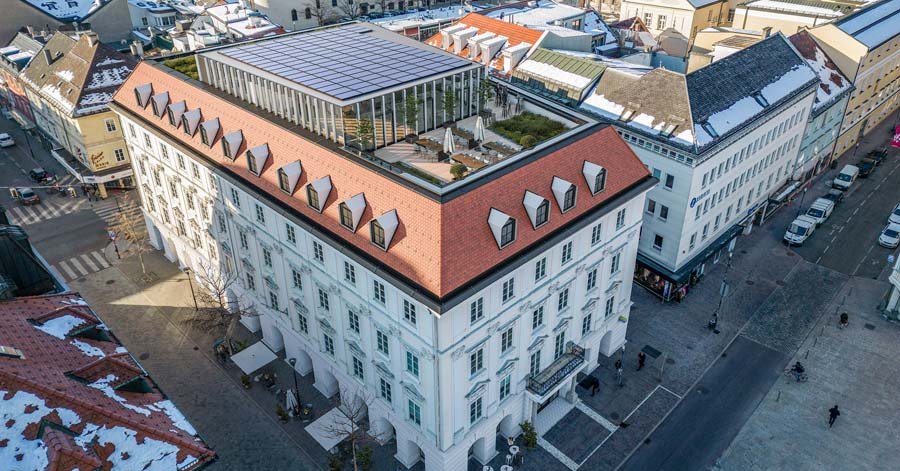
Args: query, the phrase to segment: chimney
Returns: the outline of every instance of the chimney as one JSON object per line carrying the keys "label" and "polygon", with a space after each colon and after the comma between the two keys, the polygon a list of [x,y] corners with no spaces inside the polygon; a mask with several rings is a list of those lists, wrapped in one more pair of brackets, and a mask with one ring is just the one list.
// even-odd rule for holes
{"label": "chimney", "polygon": [[52,65],[53,61],[53,59],[50,51],[45,47],[42,50],[47,65]]}
{"label": "chimney", "polygon": [[464,30],[452,33],[454,49],[454,52],[458,54],[466,47],[468,40],[472,37],[478,32],[478,28],[471,27]]}
{"label": "chimney", "polygon": [[774,28],[770,27],[764,27],[763,30],[765,39],[771,36],[772,30]]}
{"label": "chimney", "polygon": [[33,26],[31,25],[27,25],[26,28],[29,36],[33,38],[35,37],[35,30]]}
{"label": "chimney", "polygon": [[99,38],[96,32],[89,32],[84,35],[87,37],[89,45],[92,47],[96,47],[99,43]]}
{"label": "chimney", "polygon": [[131,54],[139,58],[144,58],[144,53],[143,44],[139,41],[133,41],[130,47]]}
{"label": "chimney", "polygon": [[449,49],[452,42],[451,34],[457,31],[460,31],[467,28],[462,24],[458,24],[453,26],[448,27],[440,31],[441,37],[441,48],[445,50]]}

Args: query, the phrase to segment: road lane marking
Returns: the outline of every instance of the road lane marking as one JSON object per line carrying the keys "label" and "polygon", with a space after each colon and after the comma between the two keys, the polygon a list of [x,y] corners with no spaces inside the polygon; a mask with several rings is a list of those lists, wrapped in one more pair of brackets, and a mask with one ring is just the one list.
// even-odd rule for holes
{"label": "road lane marking", "polygon": [[831,239],[831,243],[832,243],[836,240],[837,236],[836,235]]}
{"label": "road lane marking", "polygon": [[86,275],[90,273],[84,267],[77,259],[78,258],[73,257],[68,260],[69,263],[83,275]]}
{"label": "road lane marking", "polygon": [[98,251],[95,251],[91,253],[98,262],[103,268],[108,268],[110,265],[106,260],[102,253]]}
{"label": "road lane marking", "polygon": [[74,271],[64,262],[66,261],[59,261],[58,266],[62,268],[66,273],[69,277],[70,279],[74,279],[78,278],[78,277]]}
{"label": "road lane marking", "polygon": [[93,272],[99,271],[99,267],[89,258],[87,254],[83,254],[79,256],[91,270]]}

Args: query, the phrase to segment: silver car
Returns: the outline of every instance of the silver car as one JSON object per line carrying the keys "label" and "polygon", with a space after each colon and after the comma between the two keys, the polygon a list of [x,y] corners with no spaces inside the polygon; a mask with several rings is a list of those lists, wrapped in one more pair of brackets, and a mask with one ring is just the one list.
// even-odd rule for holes
{"label": "silver car", "polygon": [[900,246],[900,224],[891,223],[886,226],[879,237],[878,242],[881,246],[892,249]]}
{"label": "silver car", "polygon": [[0,148],[4,148],[11,147],[15,145],[15,142],[11,136],[7,133],[0,133]]}
{"label": "silver car", "polygon": [[892,211],[888,219],[888,222],[891,223],[900,224],[900,204],[898,204]]}

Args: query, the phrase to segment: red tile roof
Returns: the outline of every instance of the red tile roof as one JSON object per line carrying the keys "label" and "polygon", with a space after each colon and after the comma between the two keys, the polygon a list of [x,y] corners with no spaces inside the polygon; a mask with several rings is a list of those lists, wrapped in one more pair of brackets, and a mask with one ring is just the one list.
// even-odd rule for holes
{"label": "red tile roof", "polygon": [[[611,127],[598,127],[565,146],[490,181],[484,182],[460,196],[442,203],[368,168],[359,162],[289,131],[253,112],[249,107],[240,106],[163,69],[145,62],[140,64],[114,98],[117,105],[166,131],[170,137],[236,175],[247,183],[287,206],[328,233],[389,268],[395,273],[439,299],[490,272],[499,263],[514,256],[591,209],[614,197],[648,176],[647,169]],[[173,103],[186,99],[188,109],[201,108],[204,119],[219,118],[224,133],[242,129],[244,140],[240,157],[233,162],[224,156],[219,140],[211,149],[201,143],[199,132],[193,137],[172,128],[166,118],[155,117],[150,106],[143,110],[135,101],[134,88],[148,83],[153,83],[154,94],[168,92]],[[550,186],[554,175],[579,185],[577,208],[563,214],[554,211],[549,223],[536,230],[531,229],[522,206],[524,191],[529,190],[551,199]],[[500,251],[486,221],[491,205],[520,220],[518,241]],[[397,210],[400,225],[387,252],[371,244],[368,224],[371,219],[393,209]],[[338,203],[363,192],[368,205],[357,231],[350,232],[339,224]],[[307,207],[303,185],[329,175],[334,187],[321,214]],[[581,173],[584,159],[608,168],[607,191],[591,197]],[[278,187],[277,171],[281,167],[298,159],[302,162],[303,173],[293,196],[285,194]],[[259,177],[248,170],[243,150],[268,142],[270,153],[269,161]]]}
{"label": "red tile roof", "polygon": [[[504,49],[517,45],[524,42],[532,46],[536,45],[545,31],[536,30],[523,26],[488,17],[477,13],[470,13],[458,20],[456,24],[460,24],[478,29],[478,34],[491,32],[498,36],[506,37],[507,41],[503,48]],[[439,32],[424,42],[438,48],[442,47],[441,33]],[[470,48],[465,47],[457,55],[468,58]],[[503,69],[502,61],[497,61],[491,65],[497,69]],[[483,59],[479,56],[471,60],[479,62]],[[452,44],[447,51],[453,52]]]}
{"label": "red tile roof", "polygon": [[[0,462],[20,461],[23,468],[53,470],[92,469],[112,469],[116,463],[127,463],[129,469],[142,469],[152,462],[172,464],[167,469],[196,469],[213,458],[215,454],[200,440],[185,419],[156,387],[76,293],[20,298],[0,303],[0,346],[18,349],[24,357],[0,355],[0,406],[6,422],[0,425]],[[151,389],[146,393],[115,389],[122,377],[141,377]],[[101,330],[78,335],[83,327],[96,325]]]}

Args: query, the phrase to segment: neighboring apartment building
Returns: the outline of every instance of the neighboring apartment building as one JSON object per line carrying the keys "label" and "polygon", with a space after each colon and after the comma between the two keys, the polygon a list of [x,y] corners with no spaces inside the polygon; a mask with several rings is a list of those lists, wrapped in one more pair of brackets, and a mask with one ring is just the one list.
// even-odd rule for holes
{"label": "neighboring apartment building", "polygon": [[889,281],[891,284],[887,297],[887,302],[885,308],[886,313],[889,318],[897,320],[900,320],[900,259],[898,259],[891,272],[889,277]]}
{"label": "neighboring apartment building", "polygon": [[850,0],[756,0],[739,4],[736,9],[732,26],[736,28],[761,31],[767,28],[790,35],[802,30],[828,23],[864,5],[867,2]]}
{"label": "neighboring apartment building", "polygon": [[35,38],[24,32],[19,32],[8,44],[0,49],[0,74],[2,78],[0,102],[7,106],[13,119],[26,130],[34,127],[34,119],[29,101],[25,91],[25,87],[20,78],[21,72],[43,46],[44,38],[40,37]]}
{"label": "neighboring apartment building", "polygon": [[136,62],[132,56],[126,56],[99,42],[97,35],[84,32],[77,39],[63,33],[56,33],[47,42],[37,55],[21,73],[22,80],[26,85],[26,94],[34,112],[35,124],[45,137],[57,146],[52,153],[65,167],[83,183],[94,185],[102,198],[106,196],[106,187],[130,187],[131,172],[129,155],[117,115],[110,111],[108,104],[113,94],[133,70]]}
{"label": "neighboring apartment building", "polygon": [[725,0],[622,0],[619,17],[622,19],[634,17],[639,17],[653,35],[657,35],[668,28],[673,28],[688,38],[693,38],[697,32],[705,28],[727,24],[728,4]]}
{"label": "neighboring apartment building", "polygon": [[131,25],[127,0],[6,0],[2,2],[3,14],[0,23],[0,43],[5,43],[11,40],[21,27],[32,26],[37,29],[44,29],[51,33],[62,27],[70,28],[73,22],[79,23],[79,29],[84,30],[91,29],[99,35],[102,41],[108,43],[117,42],[128,37],[131,30]]}
{"label": "neighboring apartment building", "polygon": [[636,280],[665,299],[684,296],[689,288],[704,272],[706,263],[718,261],[725,248],[731,253],[738,233],[749,229],[765,211],[768,199],[790,178],[819,81],[818,76],[797,53],[783,35],[776,34],[725,58],[685,75],[658,68],[641,76],[618,70],[606,70],[594,90],[580,107],[611,120],[636,153],[662,183],[648,194],[640,245]]}
{"label": "neighboring apartment building", "polygon": [[867,134],[900,106],[900,0],[882,0],[830,23],[810,30],[811,35],[854,87],[848,103],[834,151],[838,156],[855,145],[861,136]]}
{"label": "neighboring apartment building", "polygon": [[796,168],[792,178],[799,180],[806,180],[830,163],[842,121],[853,87],[847,78],[843,76],[837,66],[814,40],[807,31],[801,31],[788,38],[814,71],[818,74],[820,81],[804,135],[799,148]]}
{"label": "neighboring apartment building", "polygon": [[209,23],[214,31],[232,40],[239,41],[258,38],[283,33],[284,29],[279,25],[269,20],[264,14],[247,6],[247,2],[243,1],[239,3],[229,3],[212,6],[206,9],[203,16],[209,19]]}
{"label": "neighboring apartment building", "polygon": [[[194,270],[227,270],[240,278],[229,290],[230,301],[253,306],[259,315],[243,319],[270,348],[296,360],[297,372],[314,376],[316,388],[328,397],[340,391],[343,402],[367,398],[369,431],[383,440],[395,437],[396,458],[408,467],[422,460],[427,471],[466,469],[470,454],[484,464],[495,456],[497,435],[516,436],[522,421],[533,421],[542,433],[574,405],[576,376],[596,366],[598,355],[612,355],[623,344],[629,314],[632,273],[645,194],[656,182],[613,129],[546,101],[510,90],[503,98],[565,125],[562,133],[530,148],[492,158],[485,166],[452,152],[475,169],[461,179],[441,181],[425,175],[444,162],[427,157],[427,140],[448,135],[433,124],[455,119],[460,128],[476,121],[476,112],[502,113],[498,99],[482,103],[472,98],[486,74],[485,66],[371,25],[348,25],[214,49],[197,55],[202,84],[155,63],[142,62],[114,98],[114,107],[126,126],[152,243],[173,260]],[[434,98],[453,85],[461,98],[452,112]],[[373,152],[357,151],[363,130],[379,134]],[[417,132],[417,161],[402,159],[414,145],[395,137]]]}

